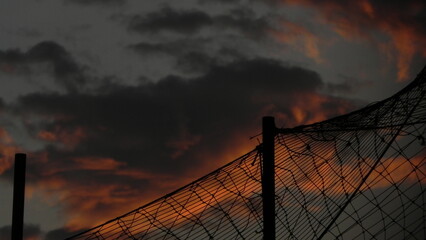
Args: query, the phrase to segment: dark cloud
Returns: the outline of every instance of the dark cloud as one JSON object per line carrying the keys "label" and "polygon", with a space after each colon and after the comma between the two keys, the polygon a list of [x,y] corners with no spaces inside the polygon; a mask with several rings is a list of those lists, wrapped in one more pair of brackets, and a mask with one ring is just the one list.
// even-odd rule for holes
{"label": "dark cloud", "polygon": [[[23,240],[25,240],[38,239],[41,235],[41,231],[39,227],[40,226],[32,225],[24,225],[23,236]],[[10,240],[11,238],[11,225],[7,226],[0,227],[0,240]]]}
{"label": "dark cloud", "polygon": [[143,34],[148,33],[157,33],[163,31],[175,32],[185,34],[195,34],[204,28],[208,28],[212,29],[216,32],[220,33],[227,29],[235,30],[245,35],[254,39],[260,39],[266,37],[266,30],[273,28],[267,17],[257,17],[254,11],[246,7],[241,7],[230,10],[227,14],[211,15],[200,10],[176,10],[169,7],[165,7],[158,11],[149,13],[145,16],[133,16],[130,21],[129,25],[129,29]]}
{"label": "dark cloud", "polygon": [[202,38],[194,38],[192,39],[182,39],[174,41],[159,43],[140,42],[140,43],[128,46],[128,48],[134,51],[142,57],[152,57],[156,56],[165,57],[171,57],[175,59],[175,68],[183,73],[206,73],[214,66],[225,64],[245,58],[245,54],[234,48],[211,46],[212,42],[211,40]]}
{"label": "dark cloud", "polygon": [[212,66],[217,65],[218,65],[218,59],[207,54],[201,52],[197,52],[193,51],[194,52],[189,52],[185,54],[178,58],[177,57],[176,68],[178,69],[185,73],[203,73],[209,71]]}
{"label": "dark cloud", "polygon": [[[67,153],[67,157],[80,156],[101,156],[108,157],[156,172],[178,172],[196,164],[196,160],[189,150],[193,147],[203,147],[220,148],[221,142],[209,142],[216,132],[211,130],[220,127],[223,132],[241,131],[251,124],[261,111],[270,104],[284,112],[291,106],[293,99],[304,94],[316,94],[316,90],[322,86],[322,81],[316,73],[300,68],[282,66],[279,62],[265,59],[256,59],[236,62],[228,65],[213,67],[207,75],[194,79],[183,79],[172,75],[155,83],[147,83],[134,87],[117,85],[103,88],[103,92],[95,94],[70,94],[66,95],[38,93],[25,96],[19,99],[19,109],[31,114],[47,116],[56,120],[50,123],[38,126],[31,126],[32,131],[43,130],[59,136],[54,140],[61,142],[60,134],[69,136],[62,143],[74,145],[73,153]],[[184,152],[173,142],[190,142]],[[239,122],[240,129],[234,125]]]}
{"label": "dark cloud", "polygon": [[[247,8],[232,9],[229,14],[217,15],[210,18],[213,21],[209,24],[210,30],[213,30],[214,34],[205,34],[201,36],[186,36],[182,38],[157,41],[145,41],[129,45],[128,48],[133,50],[143,57],[150,57],[154,56],[167,57],[172,57],[175,61],[175,67],[184,73],[189,73],[193,72],[198,73],[204,73],[211,68],[210,66],[227,63],[253,55],[244,48],[248,46],[247,41],[266,39],[269,35],[268,30],[272,28],[272,24],[266,17],[256,17],[256,13]],[[235,36],[235,32],[246,37],[242,40]]]}
{"label": "dark cloud", "polygon": [[248,8],[237,8],[239,9],[234,9],[228,14],[215,16],[214,20],[219,29],[225,29],[227,28],[234,29],[253,39],[261,39],[267,37],[268,33],[266,32],[271,29],[272,29],[272,25],[266,17],[257,17],[254,11]]}
{"label": "dark cloud", "polygon": [[[120,214],[139,204],[141,199],[148,199],[178,187],[183,183],[175,179],[187,179],[188,173],[192,178],[200,175],[232,159],[225,158],[253,149],[255,143],[247,141],[249,137],[258,133],[261,117],[265,115],[276,115],[279,123],[285,123],[287,127],[320,120],[347,111],[350,106],[347,101],[322,95],[317,92],[324,84],[317,73],[303,68],[286,66],[276,60],[260,59],[242,59],[230,63],[212,66],[206,74],[193,78],[170,76],[155,82],[145,82],[135,86],[112,84],[100,86],[97,91],[61,94],[53,93],[34,93],[22,96],[14,107],[16,115],[21,116],[30,135],[46,143],[46,147],[40,151],[32,153],[28,181],[49,192],[60,192],[61,201],[70,217],[69,225],[75,228],[91,225]],[[25,119],[39,119],[29,122]]]}
{"label": "dark cloud", "polygon": [[195,33],[204,27],[212,24],[212,20],[210,16],[202,11],[196,10],[192,10],[178,11],[173,9],[169,7],[165,7],[159,11],[150,13],[143,17],[139,16],[135,16],[130,20],[129,29],[141,33],[156,33],[162,31],[170,31],[185,34],[191,34]]}
{"label": "dark cloud", "polygon": [[[214,65],[224,64],[247,57],[252,57],[254,51],[246,51],[250,46],[249,41],[259,41],[270,38],[269,30],[273,29],[273,22],[267,17],[258,16],[254,11],[246,7],[240,7],[229,10],[227,14],[211,15],[199,10],[186,10],[178,11],[167,7],[157,11],[149,13],[145,16],[134,16],[130,22],[130,28],[142,34],[151,33],[157,33],[164,30],[183,33],[184,32],[191,33],[184,36],[176,36],[154,40],[149,40],[150,38],[141,42],[129,45],[128,48],[133,50],[143,57],[150,57],[171,58],[174,62],[174,66],[180,73],[189,74],[194,73],[196,74],[205,73]],[[195,18],[205,19],[196,22]],[[200,30],[209,28],[201,34]],[[200,34],[195,35],[198,31]]]}
{"label": "dark cloud", "polygon": [[49,64],[52,68],[51,70],[56,82],[70,91],[75,91],[87,82],[83,74],[85,68],[76,63],[69,53],[60,45],[54,42],[48,41],[44,41],[35,45],[25,52],[17,49],[13,49],[4,51],[0,51],[0,70],[11,74],[18,73],[27,73],[31,72],[30,67],[35,64],[41,64],[45,63]]}

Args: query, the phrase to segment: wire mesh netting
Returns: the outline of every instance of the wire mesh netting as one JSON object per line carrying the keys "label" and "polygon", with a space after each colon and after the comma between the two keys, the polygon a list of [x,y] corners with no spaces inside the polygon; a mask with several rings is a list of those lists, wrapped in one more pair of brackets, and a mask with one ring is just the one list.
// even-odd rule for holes
{"label": "wire mesh netting", "polygon": [[[275,138],[275,181],[276,239],[426,239],[426,97],[426,70],[424,69],[410,85],[392,97],[352,113],[318,123],[289,129],[278,129]],[[261,163],[262,159],[261,145],[254,150],[200,179],[178,190],[117,218],[67,239],[245,239],[262,239],[263,218],[262,214]]]}

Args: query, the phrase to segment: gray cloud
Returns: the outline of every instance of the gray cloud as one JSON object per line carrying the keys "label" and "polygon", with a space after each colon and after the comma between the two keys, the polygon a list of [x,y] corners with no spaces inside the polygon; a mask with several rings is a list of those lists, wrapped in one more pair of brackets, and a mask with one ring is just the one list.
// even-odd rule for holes
{"label": "gray cloud", "polygon": [[192,9],[190,10],[178,10],[168,7],[164,7],[158,11],[149,13],[143,16],[136,15],[130,19],[128,28],[133,31],[143,34],[150,33],[158,33],[164,31],[174,32],[178,33],[191,35],[197,33],[204,28],[210,28],[218,32],[222,32],[227,29],[235,30],[245,35],[254,39],[260,39],[265,37],[266,31],[272,27],[272,26],[267,17],[257,17],[255,12],[249,8],[245,7],[241,7],[230,10],[227,14],[211,15],[204,11]]}
{"label": "gray cloud", "polygon": [[141,42],[127,47],[142,57],[171,57],[175,59],[175,68],[183,73],[196,73],[198,74],[207,72],[214,66],[226,64],[235,61],[243,59],[247,56],[239,50],[221,46],[214,46],[211,40],[205,39],[180,39],[180,40],[158,43]]}
{"label": "gray cloud", "polygon": [[31,73],[31,66],[35,64],[39,64],[48,63],[52,68],[52,73],[55,79],[56,83],[66,88],[67,90],[75,92],[77,89],[82,87],[86,82],[84,75],[85,68],[77,63],[65,49],[63,46],[51,41],[46,41],[36,44],[27,51],[25,53],[18,49],[13,49],[2,51],[0,51],[0,71],[14,74],[15,73]]}
{"label": "gray cloud", "polygon": [[230,13],[225,15],[219,15],[214,17],[214,21],[219,29],[229,28],[234,29],[240,32],[246,36],[256,40],[262,39],[267,37],[267,30],[272,29],[272,25],[266,17],[257,17],[254,11],[248,8],[238,8],[230,11]]}
{"label": "gray cloud", "polygon": [[[212,15],[201,10],[178,10],[168,7],[152,12],[145,15],[135,16],[130,21],[130,28],[144,36],[144,40],[140,42],[128,45],[128,49],[132,50],[142,57],[157,57],[169,63],[171,59],[175,69],[181,73],[186,74],[195,74],[206,73],[214,65],[227,64],[233,61],[246,58],[257,57],[258,47],[259,41],[269,41],[271,49],[275,43],[271,36],[269,30],[273,29],[275,24],[271,16],[258,16],[259,14],[247,7],[239,7],[224,11],[227,13]],[[178,35],[171,35],[166,38],[164,36],[150,35],[147,33],[159,33],[167,30],[168,31],[182,33],[182,28],[186,29],[185,22],[197,22],[196,27],[190,24],[187,31],[192,34]],[[190,20],[177,20],[177,18],[188,19],[197,16],[205,20],[200,21]],[[140,28],[134,26],[144,26]]]}
{"label": "gray cloud", "polygon": [[184,54],[180,57],[177,58],[176,66],[175,67],[185,73],[203,73],[209,71],[212,66],[217,65],[219,64],[219,60],[216,58],[204,53],[192,51]]}
{"label": "gray cloud", "polygon": [[186,74],[190,74],[194,73],[198,74],[202,73],[203,74],[207,73],[213,66],[222,65],[247,58],[246,54],[247,54],[236,48],[232,48],[224,46],[217,46],[211,39],[203,38],[192,38],[190,39],[181,39],[173,41],[156,43],[142,42],[128,46],[128,48],[132,50],[142,57],[170,57],[175,60],[174,67],[181,72]]}
{"label": "gray cloud", "polygon": [[336,93],[340,93],[345,94],[358,92],[367,87],[371,87],[374,83],[371,81],[362,81],[349,76],[339,75],[339,78],[343,81],[336,83],[332,83],[330,82],[326,84],[326,87],[327,91],[333,94]]}
{"label": "gray cloud", "polygon": [[135,44],[129,46],[129,48],[135,51],[143,56],[161,54],[176,56],[178,57],[191,51],[205,51],[207,46],[211,41],[207,39],[203,38],[191,38],[189,39],[185,38],[183,39],[174,40],[166,42],[157,42],[153,43],[147,42],[142,42]]}
{"label": "gray cloud", "polygon": [[195,33],[204,27],[212,24],[212,20],[210,16],[202,11],[194,10],[177,11],[169,7],[166,7],[157,12],[152,12],[144,16],[134,16],[130,21],[129,25],[129,29],[141,33],[157,33],[161,31],[170,31],[185,34],[191,34]]}

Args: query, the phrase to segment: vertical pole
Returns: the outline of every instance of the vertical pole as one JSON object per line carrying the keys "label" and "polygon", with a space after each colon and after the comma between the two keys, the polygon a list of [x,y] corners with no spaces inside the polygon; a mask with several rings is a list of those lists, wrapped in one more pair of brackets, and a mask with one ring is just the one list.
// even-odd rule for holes
{"label": "vertical pole", "polygon": [[263,141],[263,155],[262,168],[263,172],[262,177],[262,187],[263,209],[263,240],[275,240],[275,163],[274,140],[276,132],[274,117],[266,116],[268,117],[263,117],[262,125],[263,135],[262,133]]}
{"label": "vertical pole", "polygon": [[15,156],[14,177],[13,200],[13,205],[12,228],[12,240],[22,240],[23,238],[24,209],[25,191],[25,182],[26,160],[26,154],[21,153],[17,153]]}

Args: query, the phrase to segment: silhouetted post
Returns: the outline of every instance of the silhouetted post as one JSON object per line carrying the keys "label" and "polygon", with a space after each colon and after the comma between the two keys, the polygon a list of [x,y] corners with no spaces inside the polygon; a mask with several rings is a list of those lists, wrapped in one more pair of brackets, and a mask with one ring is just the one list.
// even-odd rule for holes
{"label": "silhouetted post", "polygon": [[24,209],[25,191],[25,182],[26,160],[26,155],[22,153],[15,154],[14,178],[13,201],[13,205],[12,228],[12,240],[22,240],[23,238]]}
{"label": "silhouetted post", "polygon": [[263,133],[262,135],[263,139],[263,152],[262,171],[263,169],[262,178],[262,187],[263,209],[263,240],[275,240],[275,165],[274,140],[276,132],[274,117],[266,116],[268,117],[263,117],[262,127]]}

